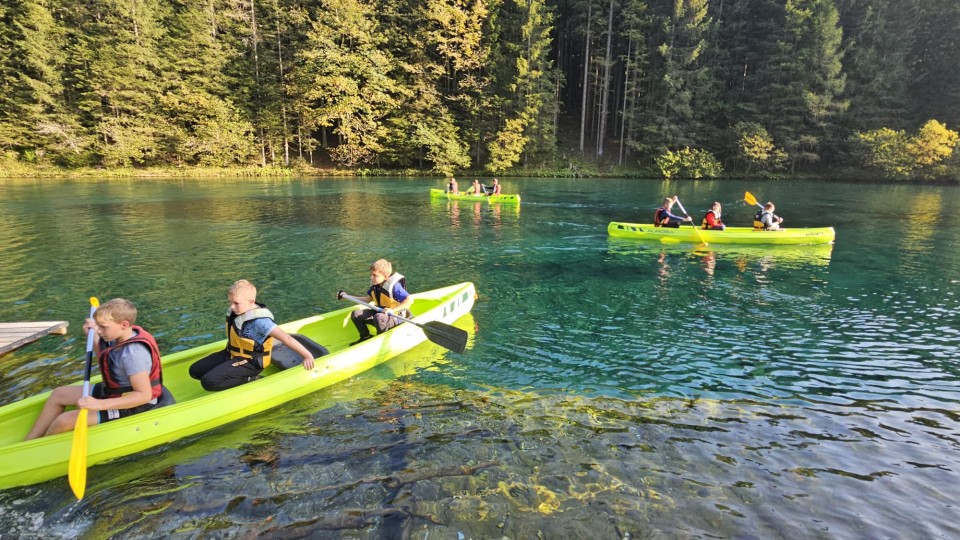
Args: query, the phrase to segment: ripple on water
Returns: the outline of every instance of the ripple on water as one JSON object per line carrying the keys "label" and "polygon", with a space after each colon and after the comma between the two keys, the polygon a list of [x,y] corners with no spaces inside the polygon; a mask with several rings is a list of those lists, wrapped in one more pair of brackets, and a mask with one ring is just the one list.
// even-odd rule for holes
{"label": "ripple on water", "polygon": [[[821,404],[816,407],[689,399],[626,400],[531,393],[458,391],[397,379],[369,398],[340,404],[315,414],[298,407],[296,415],[306,414],[301,429],[288,432],[266,421],[231,436],[229,430],[154,454],[170,465],[141,473],[134,490],[126,480],[100,486],[74,510],[64,509],[43,523],[19,524],[17,532],[67,536],[64,527],[79,514],[124,516],[86,532],[145,539],[160,529],[187,536],[212,534],[286,536],[347,535],[358,538],[378,538],[388,535],[488,538],[675,536],[783,538],[883,537],[890,531],[913,531],[924,536],[951,536],[960,533],[951,511],[958,496],[956,418],[933,411],[899,410],[875,402],[868,407]],[[26,488],[0,493],[1,526],[71,497],[66,487],[43,501],[27,496]],[[876,491],[904,503],[885,506],[862,494]],[[126,461],[151,462],[151,455]],[[242,435],[240,444],[226,442]]]}

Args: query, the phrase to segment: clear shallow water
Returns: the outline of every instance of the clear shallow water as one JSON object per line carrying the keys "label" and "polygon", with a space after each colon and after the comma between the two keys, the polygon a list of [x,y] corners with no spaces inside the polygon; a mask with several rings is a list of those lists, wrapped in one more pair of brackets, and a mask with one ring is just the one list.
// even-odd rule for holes
{"label": "clear shallow water", "polygon": [[[428,202],[426,194],[439,180],[321,180],[313,181],[0,181],[0,206],[8,232],[0,237],[0,303],[6,320],[69,319],[72,333],[44,339],[1,359],[0,402],[6,403],[81,377],[83,344],[79,331],[88,296],[132,298],[166,353],[220,338],[226,286],[241,276],[255,281],[265,302],[285,321],[332,309],[336,290],[362,291],[369,263],[382,255],[393,260],[415,290],[472,280],[481,294],[468,327],[476,328],[471,348],[461,356],[427,345],[352,381],[243,422],[91,470],[87,498],[75,504],[65,480],[0,492],[0,529],[19,536],[198,537],[248,535],[384,538],[598,537],[861,538],[955,537],[960,459],[958,349],[960,192],[957,188],[796,183],[504,180],[504,189],[523,194],[523,206]],[[753,212],[739,200],[745,190],[775,202],[790,226],[834,225],[839,239],[833,249],[670,247],[609,239],[604,231],[609,220],[647,220],[662,196],[676,194],[697,217],[713,199],[722,201],[728,223],[747,223]]]}

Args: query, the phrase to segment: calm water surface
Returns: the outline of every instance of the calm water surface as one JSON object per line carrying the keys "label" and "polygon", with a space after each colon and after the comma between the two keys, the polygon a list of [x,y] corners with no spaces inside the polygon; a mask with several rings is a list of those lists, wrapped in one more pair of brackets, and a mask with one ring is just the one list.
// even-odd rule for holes
{"label": "calm water surface", "polygon": [[[481,294],[472,316],[459,322],[473,334],[470,348],[459,356],[428,343],[362,376],[247,420],[90,470],[87,497],[76,503],[64,479],[0,492],[0,537],[54,538],[348,537],[355,538],[953,538],[960,536],[960,370],[956,363],[960,341],[960,188],[799,183],[675,182],[624,180],[504,180],[504,191],[522,193],[523,206],[428,201],[427,190],[443,183],[435,179],[315,180],[1,181],[0,320],[70,320],[68,336],[52,336],[0,358],[0,403],[8,403],[81,377],[84,340],[80,328],[89,296],[132,298],[166,353],[220,339],[227,286],[240,277],[251,279],[279,319],[290,320],[333,309],[336,290],[363,291],[370,261],[387,256],[415,291],[470,280]],[[698,219],[713,199],[723,202],[726,222],[748,224],[753,211],[740,200],[745,190],[776,203],[788,226],[834,225],[838,240],[833,248],[704,248],[615,241],[605,235],[610,220],[648,221],[659,200],[675,193]]]}

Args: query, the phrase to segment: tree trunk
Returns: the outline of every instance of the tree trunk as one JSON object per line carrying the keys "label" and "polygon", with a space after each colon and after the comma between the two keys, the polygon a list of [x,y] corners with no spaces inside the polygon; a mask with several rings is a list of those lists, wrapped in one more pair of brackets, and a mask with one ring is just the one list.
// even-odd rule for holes
{"label": "tree trunk", "polygon": [[585,150],[585,139],[587,115],[588,87],[590,60],[590,33],[592,10],[592,0],[588,0],[588,8],[584,54],[584,67],[582,85],[582,99],[581,114],[580,137],[580,151],[582,155]]}
{"label": "tree trunk", "polygon": [[610,8],[608,20],[608,25],[606,49],[605,55],[604,78],[602,90],[603,94],[601,100],[601,114],[598,133],[597,156],[602,158],[604,149],[604,142],[608,109],[608,105],[610,90],[610,73],[612,65],[612,46],[613,20],[615,1],[610,0]]}

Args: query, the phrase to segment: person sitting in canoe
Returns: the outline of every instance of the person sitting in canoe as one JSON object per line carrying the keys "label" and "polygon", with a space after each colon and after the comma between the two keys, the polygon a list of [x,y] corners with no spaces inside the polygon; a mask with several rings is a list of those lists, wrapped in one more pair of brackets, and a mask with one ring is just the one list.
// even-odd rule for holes
{"label": "person sitting in canoe", "polygon": [[226,323],[227,345],[225,349],[213,353],[193,363],[189,369],[190,377],[200,380],[202,388],[208,391],[218,391],[228,389],[260,378],[260,374],[270,363],[274,340],[279,340],[303,358],[303,367],[308,370],[314,368],[314,357],[305,347],[276,324],[272,314],[264,305],[256,301],[257,288],[249,281],[241,279],[235,282],[228,290],[229,309],[227,313]]}
{"label": "person sitting in canoe", "polygon": [[[351,319],[359,332],[359,339],[349,345],[355,345],[372,337],[367,326],[371,324],[375,327],[378,335],[403,322],[391,315],[395,315],[410,318],[409,308],[413,303],[413,299],[405,288],[405,278],[402,274],[393,272],[392,263],[385,259],[379,259],[370,266],[370,286],[366,293],[366,297],[352,297],[368,303],[372,301],[383,310],[359,308],[352,312]],[[337,299],[341,300],[349,295],[342,290],[338,292]]]}
{"label": "person sitting in canoe", "polygon": [[665,227],[678,228],[683,221],[691,221],[691,218],[672,214],[671,210],[677,199],[677,196],[665,198],[661,207],[658,207],[654,215],[654,223],[655,227]]}
{"label": "person sitting in canoe", "polygon": [[484,193],[483,187],[481,185],[478,179],[475,179],[468,190],[466,194],[479,195]]}
{"label": "person sitting in canoe", "polygon": [[773,202],[767,202],[762,209],[755,214],[754,223],[754,228],[771,231],[781,230],[780,224],[783,222],[783,218],[774,214],[775,206]]}
{"label": "person sitting in canoe", "polygon": [[[97,412],[88,416],[88,426],[126,417],[175,402],[173,396],[163,387],[159,349],[154,338],[142,328],[136,325],[137,310],[133,302],[118,298],[99,305],[92,318],[86,320],[83,326],[84,332],[95,330],[100,338],[93,346],[103,380],[94,386],[90,396],[83,397],[83,387],[75,385],[58,387],[51,393],[35,423],[26,436],[26,440],[73,430],[81,408]],[[66,406],[77,406],[73,410],[65,412]]]}
{"label": "person sitting in canoe", "polygon": [[447,188],[447,193],[455,194],[459,193],[457,182],[455,178],[451,177],[449,180]]}
{"label": "person sitting in canoe", "polygon": [[501,195],[501,187],[499,183],[497,178],[493,178],[492,185],[488,187],[484,187],[484,191],[488,196],[497,195]]}
{"label": "person sitting in canoe", "polygon": [[721,204],[719,201],[715,201],[705,215],[702,222],[702,228],[705,230],[725,230],[725,225],[721,219]]}

